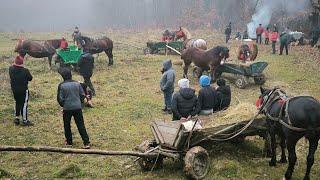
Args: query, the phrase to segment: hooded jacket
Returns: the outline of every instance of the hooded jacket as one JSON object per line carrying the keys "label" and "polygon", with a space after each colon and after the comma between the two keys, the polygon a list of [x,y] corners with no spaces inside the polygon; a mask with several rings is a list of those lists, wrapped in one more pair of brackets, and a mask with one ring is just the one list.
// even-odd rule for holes
{"label": "hooded jacket", "polygon": [[63,110],[77,110],[82,109],[82,103],[85,97],[84,91],[82,87],[79,82],[71,80],[65,80],[65,81],[59,84],[58,89],[57,96],[57,100],[60,106],[63,107]]}
{"label": "hooded jacket", "polygon": [[215,111],[219,109],[218,96],[217,92],[210,86],[207,86],[200,89],[198,97],[198,99],[200,106],[201,110],[208,110],[213,109],[213,111]]}
{"label": "hooded jacket", "polygon": [[230,86],[226,85],[224,86],[219,86],[217,90],[218,96],[218,103],[219,101],[218,108],[219,110],[223,110],[229,107],[229,106],[231,102],[231,91]]}
{"label": "hooded jacket", "polygon": [[173,70],[171,60],[166,60],[168,61],[164,61],[163,66],[163,73],[162,77],[160,81],[160,86],[161,90],[165,92],[173,92],[174,90],[175,75],[175,71]]}
{"label": "hooded jacket", "polygon": [[89,78],[91,77],[93,73],[94,63],[94,57],[89,53],[83,53],[81,56],[79,61],[78,62],[79,72],[81,76],[85,77],[89,77]]}
{"label": "hooded jacket", "polygon": [[32,76],[27,68],[22,67],[18,67],[13,65],[14,66],[10,66],[9,70],[9,74],[10,78],[11,88],[14,93],[21,93],[25,92],[28,88],[28,82],[32,80],[33,77]]}
{"label": "hooded jacket", "polygon": [[172,101],[173,120],[179,120],[183,117],[186,118],[190,115],[193,116],[197,115],[200,111],[200,105],[198,99],[195,94],[195,90],[194,90],[190,88],[182,88],[178,92],[174,94]]}

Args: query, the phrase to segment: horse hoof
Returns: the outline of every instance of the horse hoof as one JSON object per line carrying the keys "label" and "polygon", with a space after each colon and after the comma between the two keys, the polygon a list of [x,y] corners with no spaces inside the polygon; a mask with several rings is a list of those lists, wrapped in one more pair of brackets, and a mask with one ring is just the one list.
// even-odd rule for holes
{"label": "horse hoof", "polygon": [[279,163],[283,164],[287,163],[287,159],[285,158],[281,159],[280,159]]}
{"label": "horse hoof", "polygon": [[275,167],[276,166],[276,162],[270,161],[269,164],[270,167]]}

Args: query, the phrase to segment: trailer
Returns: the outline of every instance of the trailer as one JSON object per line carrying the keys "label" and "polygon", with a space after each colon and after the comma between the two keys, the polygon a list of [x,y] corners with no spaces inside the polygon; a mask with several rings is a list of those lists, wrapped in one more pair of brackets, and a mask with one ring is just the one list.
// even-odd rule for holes
{"label": "trailer", "polygon": [[65,66],[69,66],[71,65],[76,66],[76,65],[78,62],[82,53],[83,53],[83,50],[78,47],[79,46],[74,45],[70,45],[65,49],[58,49],[57,52],[57,56],[56,63],[60,63],[61,68],[62,67]]}
{"label": "trailer", "polygon": [[163,42],[155,42],[149,41],[148,43],[147,41],[147,46],[143,51],[145,55],[150,54],[157,54],[162,50],[164,50],[166,54],[168,50],[168,46],[178,51],[179,52],[181,52],[183,49],[183,41],[179,41]]}

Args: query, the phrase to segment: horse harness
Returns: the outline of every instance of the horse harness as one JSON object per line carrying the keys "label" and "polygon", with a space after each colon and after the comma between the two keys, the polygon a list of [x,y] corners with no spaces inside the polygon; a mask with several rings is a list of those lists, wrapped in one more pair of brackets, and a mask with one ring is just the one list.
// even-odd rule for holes
{"label": "horse harness", "polygon": [[[289,129],[298,132],[304,132],[308,129],[296,127],[292,125],[291,118],[290,118],[288,110],[290,101],[299,97],[301,97],[302,96],[289,97],[285,96],[287,95],[279,89],[274,89],[268,94],[266,103],[264,103],[263,107],[260,111],[259,113],[260,113],[264,112],[267,117],[271,120],[279,123]],[[278,117],[274,117],[269,114],[267,110],[270,106],[276,102],[276,101],[280,101],[282,105],[281,106],[280,111]],[[286,122],[282,119],[283,113],[284,111],[284,117],[287,118],[288,122]],[[314,130],[320,130],[320,127],[319,127]]]}

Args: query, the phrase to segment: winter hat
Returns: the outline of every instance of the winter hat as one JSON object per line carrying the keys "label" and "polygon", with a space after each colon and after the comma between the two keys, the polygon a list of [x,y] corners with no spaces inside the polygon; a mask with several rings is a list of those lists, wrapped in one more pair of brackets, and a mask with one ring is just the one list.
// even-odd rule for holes
{"label": "winter hat", "polygon": [[185,78],[184,79],[180,79],[178,82],[178,86],[182,89],[183,88],[189,88],[189,80]]}
{"label": "winter hat", "polygon": [[19,54],[15,59],[13,65],[19,67],[23,67],[23,60],[24,62],[23,56],[22,58]]}
{"label": "winter hat", "polygon": [[202,88],[203,87],[210,86],[210,85],[211,78],[210,77],[206,75],[202,75],[199,80],[199,82]]}
{"label": "winter hat", "polygon": [[65,81],[67,80],[71,80],[72,78],[71,70],[67,68],[62,68],[58,71],[59,73]]}

